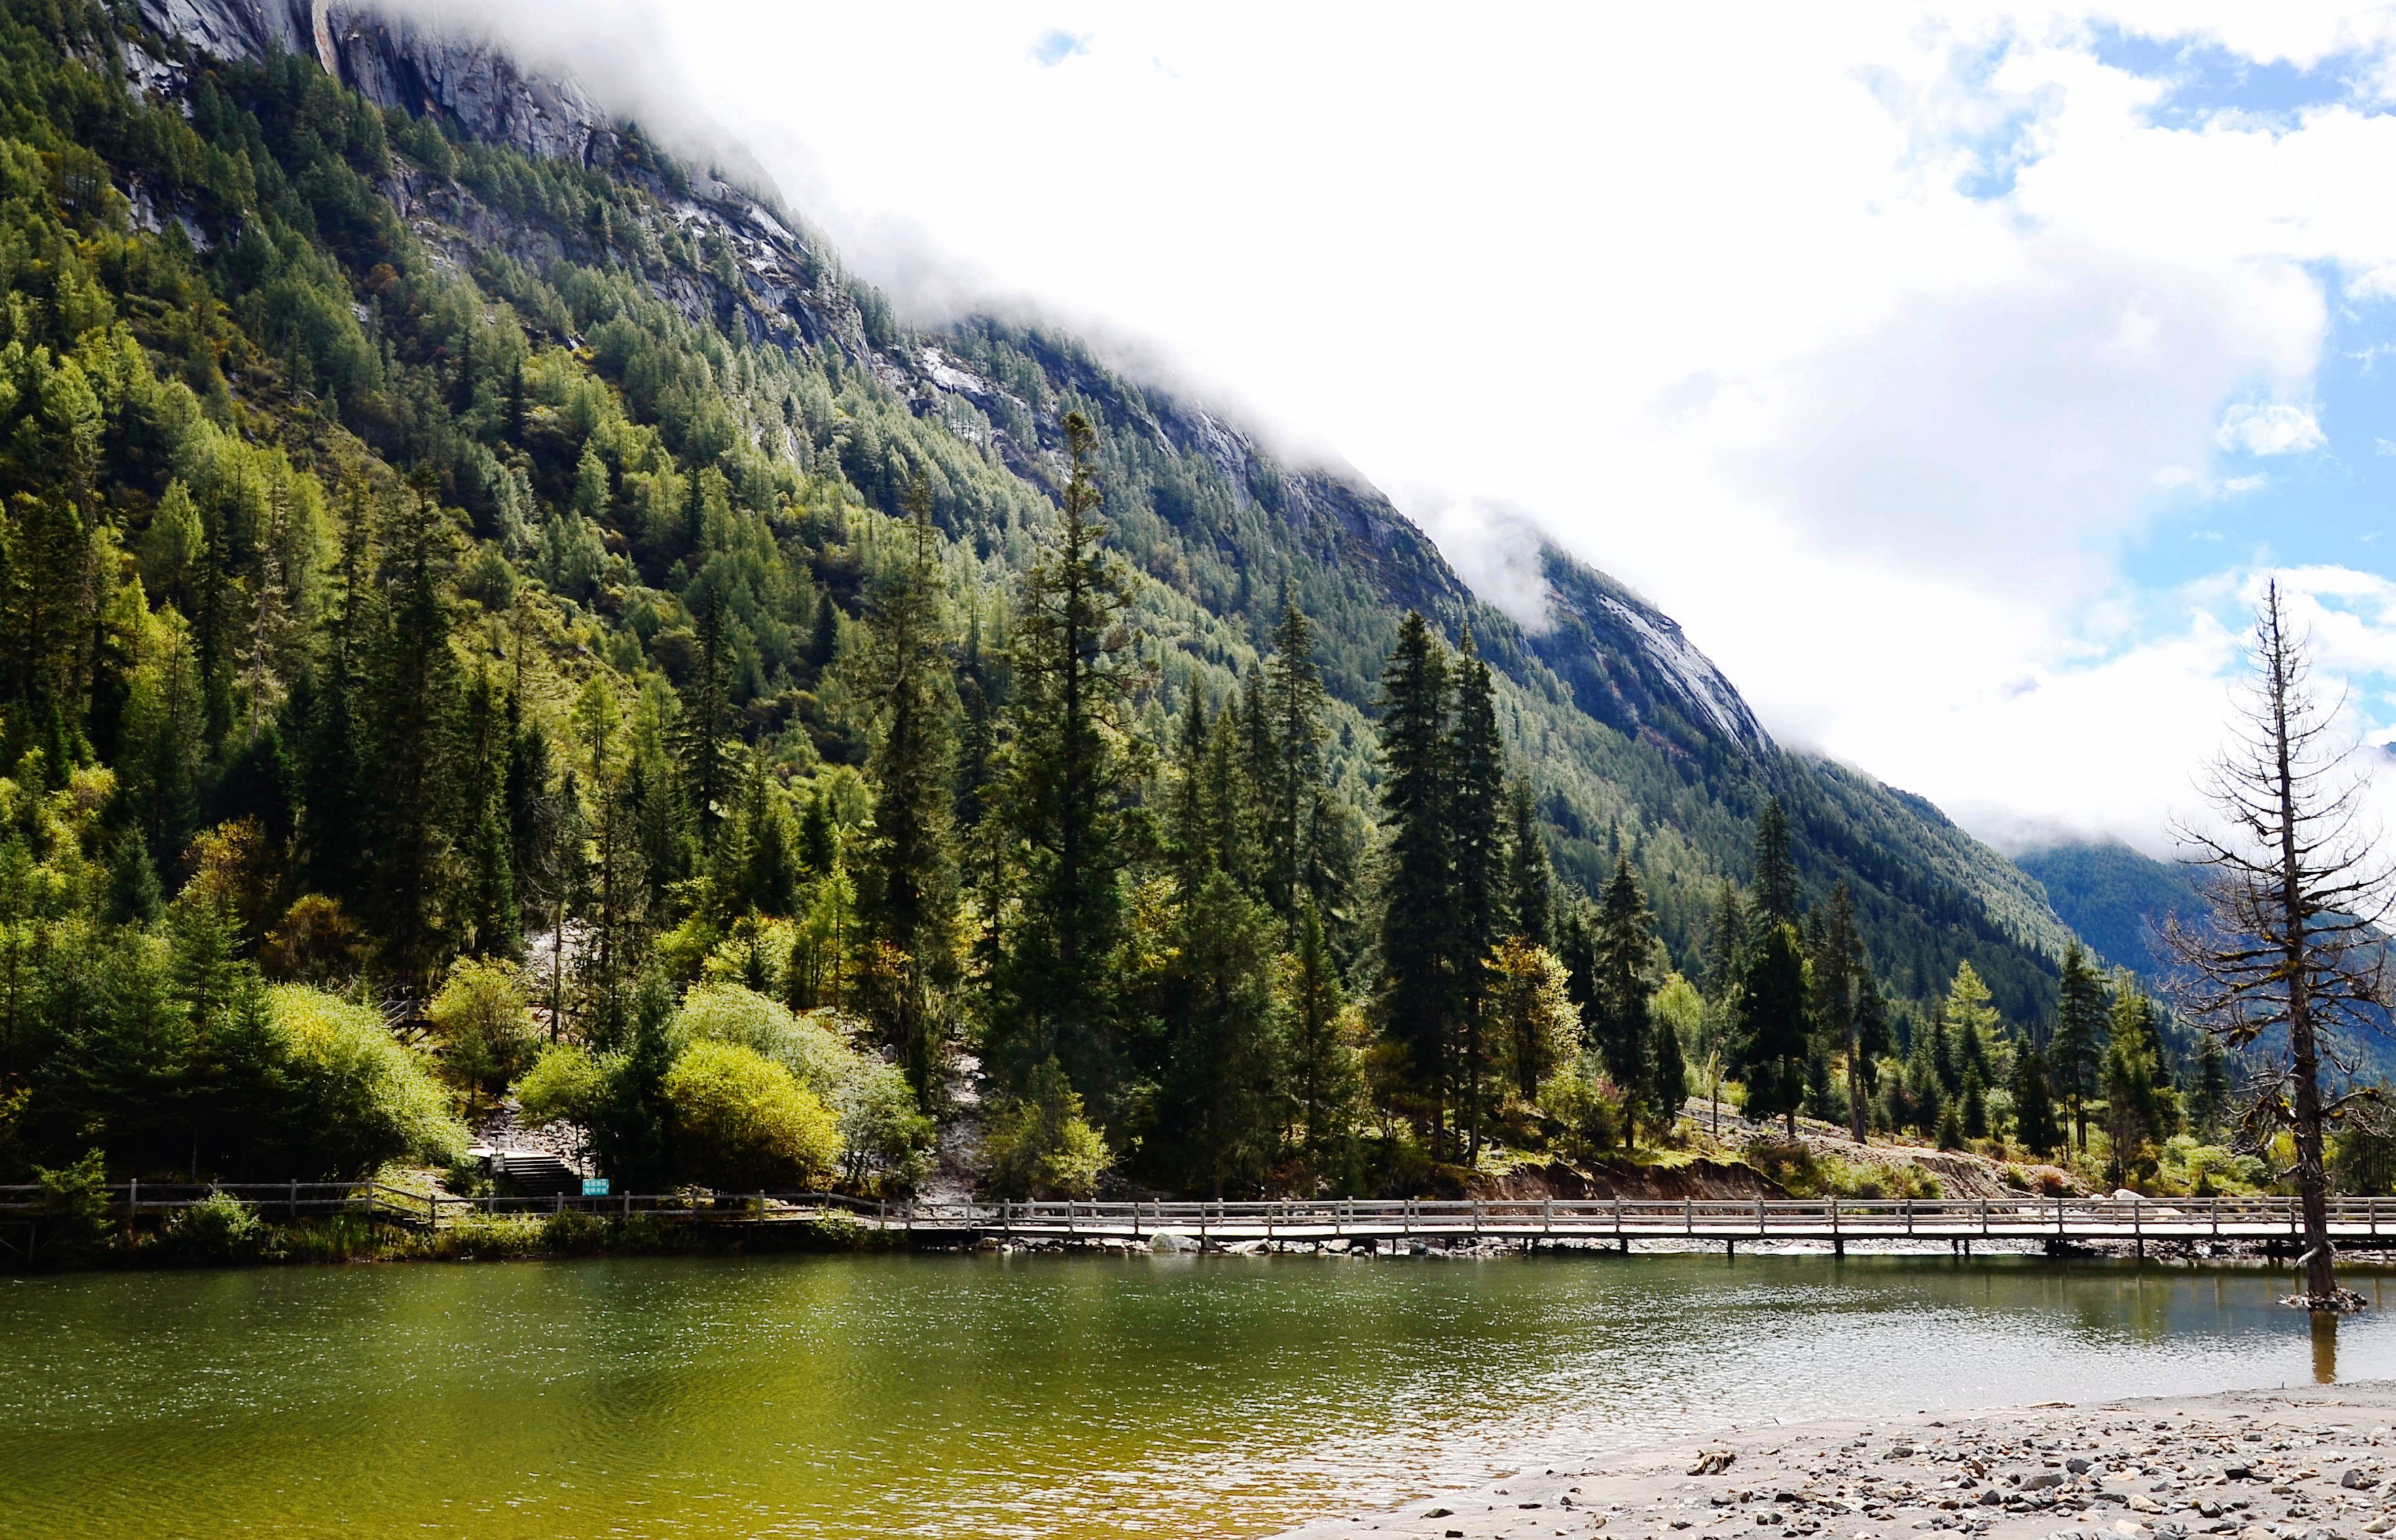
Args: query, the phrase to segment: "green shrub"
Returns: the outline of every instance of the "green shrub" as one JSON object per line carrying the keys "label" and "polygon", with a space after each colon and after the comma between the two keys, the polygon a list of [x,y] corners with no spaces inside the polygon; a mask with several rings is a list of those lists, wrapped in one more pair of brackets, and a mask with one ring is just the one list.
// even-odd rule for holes
{"label": "green shrub", "polygon": [[345,1175],[365,1175],[391,1159],[408,1157],[445,1166],[462,1157],[467,1132],[449,1110],[448,1097],[421,1057],[393,1040],[375,1011],[306,986],[284,985],[270,990],[271,1019],[286,1037],[297,1109],[314,1134],[319,1169]]}
{"label": "green shrub", "polygon": [[1622,1124],[1620,1096],[1613,1085],[1596,1067],[1584,1063],[1555,1076],[1541,1086],[1538,1098],[1541,1109],[1564,1129],[1563,1143],[1567,1152],[1583,1159],[1603,1158],[1620,1142]]}
{"label": "green shrub", "polygon": [[169,1253],[188,1260],[222,1263],[249,1259],[260,1255],[267,1231],[253,1209],[226,1193],[214,1192],[176,1213],[162,1229],[162,1242]]}
{"label": "green shrub", "polygon": [[916,1099],[903,1074],[896,1067],[875,1062],[844,1086],[838,1106],[840,1130],[847,1150],[847,1177],[852,1184],[891,1189],[911,1189],[923,1179],[935,1141],[935,1123],[918,1109]]}
{"label": "green shrub", "polygon": [[821,1102],[781,1064],[739,1043],[701,1040],[687,1044],[664,1078],[663,1085],[686,1175],[711,1186],[737,1189],[788,1189],[813,1185],[830,1175],[842,1156],[840,1132]]}
{"label": "green shrub", "polygon": [[103,1153],[96,1148],[70,1165],[56,1169],[35,1166],[33,1209],[49,1257],[63,1266],[87,1263],[107,1247],[112,1234]]}
{"label": "green shrub", "polygon": [[989,1192],[1005,1199],[1078,1199],[1091,1196],[1111,1156],[1100,1133],[1085,1120],[1081,1100],[1053,1058],[1035,1071],[1024,1095],[999,1105],[986,1125],[983,1142]]}
{"label": "green shrub", "polygon": [[604,1067],[579,1044],[564,1042],[549,1044],[515,1088],[524,1121],[536,1128],[562,1121],[587,1126],[596,1115],[606,1094],[606,1082]]}
{"label": "green shrub", "polygon": [[427,1013],[440,1045],[440,1062],[444,1075],[465,1095],[471,1106],[480,1096],[498,1097],[531,1066],[540,1040],[527,1007],[530,986],[521,967],[505,960],[464,956],[454,962]]}

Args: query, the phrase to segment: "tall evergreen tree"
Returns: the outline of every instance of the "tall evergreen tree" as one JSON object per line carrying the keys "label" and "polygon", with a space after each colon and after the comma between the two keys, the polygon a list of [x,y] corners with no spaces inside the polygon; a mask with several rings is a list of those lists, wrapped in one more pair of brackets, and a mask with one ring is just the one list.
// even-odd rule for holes
{"label": "tall evergreen tree", "polygon": [[1586,1018],[1587,1029],[1623,1100],[1625,1142],[1635,1147],[1643,1113],[1657,1110],[1655,1042],[1649,1002],[1655,987],[1654,971],[1657,946],[1652,915],[1627,860],[1617,856],[1615,870],[1601,901],[1594,928],[1591,1003]]}
{"label": "tall evergreen tree", "polygon": [[1739,1002],[1739,1021],[1744,1033],[1741,1053],[1748,1087],[1747,1114],[1761,1120],[1785,1114],[1790,1136],[1795,1137],[1795,1115],[1804,1098],[1807,1060],[1811,1052],[1810,1008],[1804,962],[1794,926],[1779,923],[1764,931],[1747,968]]}
{"label": "tall evergreen tree", "polygon": [[1511,932],[1543,948],[1554,945],[1552,874],[1544,837],[1539,828],[1535,804],[1528,786],[1518,781],[1512,789],[1509,804],[1507,908]]}
{"label": "tall evergreen tree", "polygon": [[1754,923],[1764,928],[1778,925],[1794,925],[1800,918],[1801,889],[1791,851],[1789,824],[1777,796],[1769,799],[1757,820],[1752,881],[1750,890]]}
{"label": "tall evergreen tree", "polygon": [[1483,1139],[1482,1113],[1488,1077],[1489,1052],[1483,1029],[1484,962],[1506,928],[1506,854],[1504,843],[1505,753],[1496,720],[1494,679],[1467,628],[1457,662],[1455,705],[1447,759],[1452,782],[1448,794],[1448,834],[1453,877],[1448,935],[1455,952],[1448,966],[1459,990],[1461,1068],[1470,1159],[1477,1161]]}
{"label": "tall evergreen tree", "polygon": [[1314,654],[1313,627],[1293,599],[1285,596],[1284,614],[1272,636],[1272,652],[1266,665],[1265,700],[1276,760],[1264,781],[1270,808],[1263,838],[1268,894],[1277,911],[1286,918],[1296,915],[1308,868],[1308,825],[1323,786],[1325,695]]}
{"label": "tall evergreen tree", "polygon": [[2056,1029],[2047,1052],[2047,1064],[2056,1094],[2069,1108],[2078,1148],[2083,1154],[2087,1148],[2087,1103],[2098,1094],[2103,1055],[2109,1033],[2109,1004],[2102,981],[2075,941],[2068,946],[2059,981]]}
{"label": "tall evergreen tree", "polygon": [[1725,1003],[1736,1001],[1744,973],[1744,958],[1750,920],[1737,890],[1727,878],[1720,883],[1714,915],[1706,939],[1704,991],[1710,1001]]}
{"label": "tall evergreen tree", "polygon": [[373,704],[370,729],[377,778],[374,904],[391,971],[413,989],[429,990],[445,946],[442,921],[444,870],[453,847],[457,749],[452,703],[459,699],[446,582],[455,538],[429,470],[419,469],[387,524],[379,577],[382,610],[370,672]]}
{"label": "tall evergreen tree", "polygon": [[1454,1031],[1458,1005],[1453,973],[1452,846],[1448,821],[1452,781],[1448,767],[1449,675],[1444,653],[1419,613],[1409,613],[1402,622],[1396,645],[1382,676],[1378,733],[1383,773],[1379,790],[1390,835],[1380,925],[1381,989],[1378,1006],[1383,1030],[1405,1054],[1421,1122],[1435,1156],[1444,1150],[1446,1115],[1453,1081]]}
{"label": "tall evergreen tree", "polygon": [[1356,1093],[1356,1069],[1341,1032],[1344,1004],[1337,965],[1330,952],[1320,918],[1311,902],[1302,898],[1294,929],[1296,945],[1289,962],[1289,1087],[1300,1148],[1320,1173],[1338,1158],[1338,1146],[1348,1134]]}
{"label": "tall evergreen tree", "polygon": [[994,982],[994,1046],[1001,1073],[1019,1078],[1054,1056],[1080,1092],[1101,1110],[1113,1105],[1122,1069],[1110,967],[1126,919],[1120,877],[1128,856],[1121,819],[1126,787],[1118,742],[1142,669],[1125,617],[1131,603],[1130,577],[1107,550],[1095,471],[1096,433],[1080,412],[1070,412],[1063,424],[1070,471],[1055,532],[1025,581],[1012,656],[1016,690],[1009,710],[1006,815],[1022,867],[1018,900]]}
{"label": "tall evergreen tree", "polygon": [[740,744],[731,693],[729,644],[720,586],[709,585],[698,616],[697,656],[689,685],[680,693],[680,714],[675,724],[674,746],[679,758],[695,830],[702,852],[712,852],[718,833],[729,816],[738,780]]}
{"label": "tall evergreen tree", "polygon": [[1844,1061],[1849,1135],[1859,1146],[1869,1142],[1869,1115],[1863,995],[1871,981],[1848,889],[1844,878],[1835,884],[1827,910],[1817,910],[1820,920],[1814,959],[1813,998],[1823,1043]]}
{"label": "tall evergreen tree", "polygon": [[2044,1055],[2034,1042],[2023,1042],[2017,1050],[2011,1088],[2015,1115],[2015,1140],[2031,1152],[2042,1157],[2051,1154],[2064,1138],[2057,1121]]}
{"label": "tall evergreen tree", "polygon": [[956,879],[952,843],[952,715],[945,687],[943,623],[928,485],[919,473],[908,489],[911,549],[906,564],[887,580],[877,599],[872,688],[880,729],[870,764],[876,785],[874,818],[859,870],[859,915],[864,932],[903,959],[881,1008],[887,1018],[877,1023],[921,1097],[929,1092],[944,1030],[942,1005],[955,983]]}

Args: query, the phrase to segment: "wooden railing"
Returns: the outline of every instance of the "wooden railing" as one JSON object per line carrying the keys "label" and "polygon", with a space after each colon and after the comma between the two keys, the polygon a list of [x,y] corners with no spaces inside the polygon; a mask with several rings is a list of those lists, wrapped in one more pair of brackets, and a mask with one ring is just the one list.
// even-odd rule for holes
{"label": "wooden railing", "polygon": [[[218,1193],[233,1196],[270,1220],[346,1214],[420,1227],[441,1227],[469,1215],[531,1217],[571,1212],[620,1219],[642,1216],[704,1224],[781,1224],[840,1215],[866,1227],[934,1238],[961,1236],[1094,1241],[1180,1235],[1203,1241],[1411,1238],[1752,1241],[2013,1240],[2096,1241],[2287,1240],[2302,1231],[2297,1201],[2283,1197],[2146,1200],[2016,1196],[1984,1199],[1529,1199],[1501,1200],[1351,1199],[1230,1201],[883,1201],[828,1192],[686,1190],[648,1194],[461,1197],[401,1188],[378,1182],[215,1183],[120,1183],[102,1189],[111,1216],[164,1218]],[[2396,1198],[2334,1198],[2328,1206],[2332,1235],[2344,1243],[2396,1242]],[[43,1212],[41,1188],[0,1186],[0,1216],[21,1218]]]}

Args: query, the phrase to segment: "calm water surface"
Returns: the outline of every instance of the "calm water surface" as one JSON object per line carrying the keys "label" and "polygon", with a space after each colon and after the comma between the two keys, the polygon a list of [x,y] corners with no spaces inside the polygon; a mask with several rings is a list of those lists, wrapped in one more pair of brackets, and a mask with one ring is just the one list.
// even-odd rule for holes
{"label": "calm water surface", "polygon": [[[904,1257],[398,1266],[0,1280],[0,1533],[12,1537],[218,1535],[496,1536],[1238,1535],[1265,1532],[1341,1505],[1390,1501],[1526,1465],[1576,1460],[1695,1429],[1781,1418],[2294,1383],[2313,1377],[2305,1320],[2272,1304],[2276,1275],[2158,1265],[1802,1257],[1410,1260]],[[2396,1375],[2396,1326],[2377,1308],[2343,1328],[2340,1377]],[[2353,1275],[2376,1303],[2396,1276]]]}

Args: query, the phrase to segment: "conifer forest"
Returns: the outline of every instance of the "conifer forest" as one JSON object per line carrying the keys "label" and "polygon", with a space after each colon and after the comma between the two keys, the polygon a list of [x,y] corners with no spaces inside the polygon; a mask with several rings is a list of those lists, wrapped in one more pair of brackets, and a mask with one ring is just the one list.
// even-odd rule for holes
{"label": "conifer forest", "polygon": [[[1725,684],[1624,641],[1671,627],[1625,589],[1550,550],[1546,628],[1483,604],[1377,492],[1273,456],[1054,329],[987,317],[912,329],[800,220],[615,123],[566,156],[479,137],[443,113],[374,104],[300,53],[218,60],[97,0],[0,2],[0,1180],[360,1178],[389,1167],[456,1173],[485,1119],[574,1130],[619,1192],[709,1188],[904,1194],[946,1178],[999,1196],[1447,1193],[1507,1162],[1663,1160],[1702,1127],[1750,1129],[1787,1190],[1903,1190],[1915,1175],[1826,1170],[1792,1142],[1800,1122],[2195,1190],[2251,1190],[2261,1165],[2227,1148],[2234,1064],[2062,923],[2037,884],[1919,800],[1768,738]],[[2367,1185],[2390,1162],[2367,1139],[2334,1155]],[[1067,217],[1076,169],[1064,152],[1043,174]]]}

